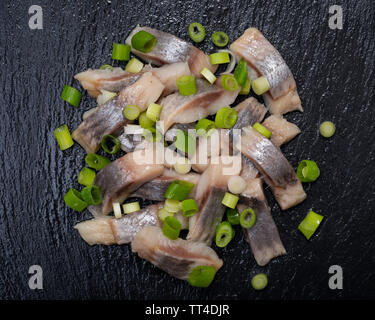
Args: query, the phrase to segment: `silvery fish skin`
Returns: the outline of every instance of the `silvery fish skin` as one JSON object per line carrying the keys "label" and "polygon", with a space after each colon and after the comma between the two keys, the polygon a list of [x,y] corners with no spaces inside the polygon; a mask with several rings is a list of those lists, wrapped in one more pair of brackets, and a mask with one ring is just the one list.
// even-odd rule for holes
{"label": "silvery fish skin", "polygon": [[293,76],[289,68],[280,54],[262,34],[257,28],[248,28],[241,37],[231,44],[230,48],[237,57],[241,57],[249,64],[251,81],[258,76],[265,76],[270,84],[270,91],[264,95],[265,102],[271,113],[276,113],[281,114],[295,110],[303,111],[299,97],[296,88],[296,84]]}
{"label": "silvery fish skin", "polygon": [[236,124],[234,125],[232,129],[242,129],[242,128],[250,125],[251,126],[258,122],[260,123],[263,120],[267,110],[256,98],[252,97],[246,99],[234,108],[238,112],[238,116]]}
{"label": "silvery fish skin", "polygon": [[298,135],[302,131],[296,125],[288,121],[279,115],[271,115],[264,120],[262,124],[265,127],[272,133],[270,140],[276,146],[280,146],[288,142]]}
{"label": "silvery fish skin", "polygon": [[220,77],[213,86],[207,81],[199,79],[196,80],[197,90],[196,94],[188,96],[183,96],[177,92],[166,97],[160,100],[159,103],[163,108],[159,119],[164,122],[164,133],[175,123],[191,123],[210,115],[215,114],[221,107],[231,105],[238,96],[239,90],[233,91],[226,90],[221,87]]}
{"label": "silvery fish skin", "polygon": [[163,270],[169,274],[181,280],[187,280],[193,268],[204,265],[205,266],[213,266],[217,271],[222,267],[223,262],[217,255],[213,249],[201,243],[184,240],[180,238],[172,240],[164,236],[160,228],[151,226],[147,226],[138,232],[131,244],[132,248],[132,251],[138,254],[140,258],[147,260],[157,267]]}
{"label": "silvery fish skin", "polygon": [[[164,169],[163,174],[144,184],[142,186],[132,193],[131,197],[139,197],[150,200],[157,201],[165,201],[165,193],[171,183],[176,180],[180,180],[187,181],[193,183],[195,186],[199,183],[200,175],[192,172],[184,175],[179,174],[174,170],[168,169]],[[189,195],[189,199],[190,198],[194,197],[195,188],[193,188]]]}
{"label": "silvery fish skin", "polygon": [[247,180],[247,187],[240,197],[238,207],[239,213],[248,208],[252,208],[256,213],[256,223],[249,229],[243,229],[252,251],[255,259],[258,265],[263,266],[269,263],[270,260],[278,256],[286,254],[286,251],[281,240],[276,226],[272,216],[263,192],[261,179]]}
{"label": "silvery fish skin", "polygon": [[[190,225],[189,232],[187,236],[187,240],[201,242],[210,245],[215,235],[216,229],[220,223],[225,212],[226,208],[221,202],[227,190],[228,179],[233,175],[238,175],[241,169],[240,165],[232,171],[230,175],[225,174],[222,158],[235,158],[228,156],[226,157],[220,157],[212,159],[210,166],[202,174],[196,189],[196,197],[195,197],[199,210],[195,215],[190,218]],[[219,159],[220,163],[214,164],[216,159]]]}
{"label": "silvery fish skin", "polygon": [[241,150],[241,153],[248,157],[251,161],[264,176],[264,179],[271,188],[277,201],[282,209],[285,210],[301,202],[306,198],[306,194],[303,189],[301,183],[292,167],[279,149],[268,139],[249,126],[242,129],[241,143],[235,146],[236,150]]}
{"label": "silvery fish skin", "polygon": [[147,53],[140,52],[132,47],[132,53],[140,57],[144,60],[157,66],[179,62],[188,62],[190,70],[197,77],[201,77],[200,73],[202,69],[206,67],[214,73],[217,69],[217,65],[212,65],[210,62],[209,56],[202,51],[191,44],[171,34],[147,27],[136,27],[130,34],[126,40],[127,44],[131,45],[131,40],[134,34],[142,30],[154,35],[157,40],[155,45],[151,51]]}
{"label": "silvery fish skin", "polygon": [[164,86],[157,77],[153,76],[152,73],[145,73],[139,80],[130,86],[124,89],[114,98],[103,105],[95,112],[86,118],[72,134],[73,139],[77,141],[86,151],[88,153],[94,153],[99,150],[102,138],[108,134],[114,134],[120,130],[125,124],[129,122],[123,115],[123,109],[126,105],[133,104],[137,105],[141,111],[144,111],[150,103],[155,102],[160,96],[164,90]]}
{"label": "silvery fish skin", "polygon": [[103,245],[122,244],[130,243],[138,232],[146,226],[161,226],[158,216],[158,211],[162,206],[162,204],[154,204],[135,212],[128,214],[119,219],[112,217],[101,217],[81,222],[75,225],[75,229],[77,229],[81,237],[90,245],[103,244]]}
{"label": "silvery fish skin", "polygon": [[101,215],[105,215],[112,211],[112,206],[114,202],[122,203],[129,195],[143,184],[162,174],[164,170],[164,166],[160,164],[148,163],[146,156],[146,150],[138,150],[132,153],[129,153],[122,157],[112,162],[98,172],[94,181],[94,185],[98,186],[102,195],[102,203],[98,205],[89,207],[89,210],[96,216]]}

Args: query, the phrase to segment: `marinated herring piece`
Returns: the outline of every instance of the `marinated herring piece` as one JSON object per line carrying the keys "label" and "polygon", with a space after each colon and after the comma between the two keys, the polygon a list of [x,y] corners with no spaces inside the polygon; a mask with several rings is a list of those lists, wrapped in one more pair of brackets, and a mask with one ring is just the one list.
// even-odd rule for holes
{"label": "marinated herring piece", "polygon": [[264,120],[263,125],[265,127],[272,132],[271,138],[270,139],[273,144],[278,147],[288,142],[302,131],[294,124],[288,121],[279,115],[271,115]]}
{"label": "marinated herring piece", "polygon": [[138,253],[139,257],[145,259],[174,277],[183,280],[187,280],[192,270],[198,266],[213,266],[216,270],[220,269],[223,263],[218,257],[214,250],[202,243],[188,241],[180,238],[175,240],[171,240],[164,236],[160,228],[152,226],[149,226],[144,228],[136,235],[131,244],[133,252]]}

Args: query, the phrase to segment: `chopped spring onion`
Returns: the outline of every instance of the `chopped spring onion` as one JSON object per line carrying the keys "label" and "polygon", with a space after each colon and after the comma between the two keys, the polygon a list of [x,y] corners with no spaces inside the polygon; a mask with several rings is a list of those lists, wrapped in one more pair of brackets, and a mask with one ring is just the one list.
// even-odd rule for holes
{"label": "chopped spring onion", "polygon": [[194,42],[199,43],[203,41],[205,37],[206,34],[204,26],[202,24],[195,22],[194,22],[190,24],[188,28],[188,32],[190,37]]}
{"label": "chopped spring onion", "polygon": [[250,79],[246,79],[245,84],[241,87],[241,91],[240,91],[239,95],[248,95],[250,92],[251,87],[251,83]]}
{"label": "chopped spring onion", "polygon": [[186,181],[178,180],[174,180],[169,186],[165,193],[165,198],[168,199],[172,199],[181,201],[186,199],[190,192],[193,188],[195,184]]}
{"label": "chopped spring onion", "polygon": [[200,287],[205,288],[209,286],[212,282],[214,278],[216,273],[216,269],[212,266],[198,266],[194,268],[193,268],[188,278],[188,282],[191,286],[196,287]]}
{"label": "chopped spring onion", "polygon": [[216,80],[217,79],[215,75],[207,68],[205,67],[200,73],[209,83],[213,84]]}
{"label": "chopped spring onion", "polygon": [[232,209],[233,208],[229,208],[226,210],[226,214],[228,222],[232,225],[236,225],[240,224],[240,216],[238,210],[236,208]]}
{"label": "chopped spring onion", "polygon": [[160,142],[162,139],[162,134],[157,130],[153,127],[148,127],[150,128],[144,128],[143,130],[143,134],[142,134],[145,139],[150,142]]}
{"label": "chopped spring onion", "polygon": [[110,159],[109,159],[106,157],[98,155],[94,153],[91,153],[86,155],[85,160],[86,164],[90,167],[97,170],[100,170],[110,163]]}
{"label": "chopped spring onion", "polygon": [[297,228],[303,233],[305,237],[309,240],[311,237],[315,232],[319,226],[324,217],[323,216],[316,213],[311,210]]}
{"label": "chopped spring onion", "polygon": [[195,76],[191,75],[184,75],[186,76],[181,76],[181,77],[177,79],[177,86],[180,94],[184,96],[187,96],[195,94],[197,92],[197,88],[196,83]]}
{"label": "chopped spring onion", "polygon": [[252,86],[253,90],[257,95],[261,95],[268,91],[270,88],[269,82],[265,76],[262,76],[252,81]]}
{"label": "chopped spring onion", "polygon": [[69,148],[74,145],[74,141],[73,141],[67,125],[65,124],[58,127],[58,128],[54,130],[54,134],[61,150],[65,150]]}
{"label": "chopped spring onion", "polygon": [[[195,129],[198,135],[201,135],[206,136],[209,131],[216,128],[215,122],[211,120],[204,118],[198,121],[195,127]],[[203,129],[205,131],[199,131]]]}
{"label": "chopped spring onion", "polygon": [[271,137],[272,133],[266,128],[262,125],[257,122],[253,125],[253,129],[254,129],[264,136],[269,139]]}
{"label": "chopped spring onion", "polygon": [[176,172],[183,175],[183,174],[187,174],[191,169],[191,165],[187,159],[183,157],[179,157],[174,165],[174,168]]}
{"label": "chopped spring onion", "polygon": [[319,175],[320,175],[320,171],[315,161],[309,160],[305,160],[301,161],[297,169],[297,175],[301,182],[312,182],[318,179]]}
{"label": "chopped spring onion", "polygon": [[138,118],[140,114],[140,109],[135,105],[128,105],[124,108],[123,113],[124,117],[129,120],[134,120]]}
{"label": "chopped spring onion", "polygon": [[230,57],[230,61],[227,66],[224,72],[220,73],[222,74],[226,74],[230,73],[234,70],[236,63],[236,58],[233,52],[232,51],[227,49],[222,49],[224,50],[218,50],[218,52],[227,52]]}
{"label": "chopped spring onion", "polygon": [[266,275],[263,273],[259,273],[253,277],[251,281],[252,287],[256,290],[262,290],[266,287],[268,283],[268,279]]}
{"label": "chopped spring onion", "polygon": [[197,213],[199,209],[198,208],[196,201],[193,199],[186,199],[181,202],[182,212],[183,210],[183,216],[188,217],[192,216]]}
{"label": "chopped spring onion", "polygon": [[162,231],[165,236],[170,239],[173,240],[177,239],[179,236],[181,228],[181,224],[180,221],[175,218],[171,216],[166,216],[163,222]]}
{"label": "chopped spring onion", "polygon": [[228,181],[228,189],[231,193],[235,194],[239,194],[243,192],[245,190],[246,186],[246,182],[242,177],[238,176],[231,176]]}
{"label": "chopped spring onion", "polygon": [[234,72],[234,76],[240,86],[243,86],[246,82],[248,75],[247,66],[247,62],[245,61],[241,58]]}
{"label": "chopped spring onion", "polygon": [[233,75],[229,74],[223,74],[221,77],[221,83],[224,89],[230,91],[235,91],[239,89],[239,85],[238,85],[237,81]]}
{"label": "chopped spring onion", "polygon": [[175,145],[177,149],[181,151],[190,155],[194,154],[195,152],[195,147],[196,139],[187,133],[180,129],[176,129],[176,138]]}
{"label": "chopped spring onion", "polygon": [[256,213],[252,208],[248,208],[244,210],[243,210],[240,215],[240,223],[243,228],[248,229],[252,227],[255,224],[256,220]]}
{"label": "chopped spring onion", "polygon": [[73,188],[71,188],[64,196],[64,202],[65,202],[67,206],[76,211],[80,212],[84,210],[87,206],[87,204],[83,199],[80,192],[77,190]]}
{"label": "chopped spring onion", "polygon": [[170,199],[166,199],[165,202],[164,207],[168,212],[177,213],[180,209],[180,202],[177,200]]}
{"label": "chopped spring onion", "polygon": [[113,210],[115,218],[118,219],[122,218],[122,215],[120,203],[116,202],[117,203],[113,203]]}
{"label": "chopped spring onion", "polygon": [[131,73],[139,73],[143,68],[144,64],[142,62],[135,58],[132,58],[127,64],[125,68],[125,71]]}
{"label": "chopped spring onion", "polygon": [[323,137],[328,138],[333,136],[335,132],[336,129],[334,123],[333,123],[330,121],[324,121],[320,126],[320,133]]}
{"label": "chopped spring onion", "polygon": [[97,100],[98,105],[102,105],[109,101],[110,100],[117,96],[117,93],[115,92],[108,91],[106,90],[102,89],[100,90],[101,94],[98,95]]}
{"label": "chopped spring onion", "polygon": [[146,113],[147,118],[155,122],[159,120],[160,115],[162,108],[162,106],[158,104],[154,103],[151,103],[148,107]]}
{"label": "chopped spring onion", "polygon": [[82,95],[80,91],[79,91],[73,87],[66,85],[65,85],[62,92],[60,97],[65,101],[72,105],[76,107],[78,107],[80,103]]}
{"label": "chopped spring onion", "polygon": [[221,224],[217,227],[216,232],[215,242],[218,247],[223,247],[227,246],[232,239],[234,235],[233,233],[233,229],[230,223],[226,221],[221,223],[219,223]]}
{"label": "chopped spring onion", "polygon": [[150,120],[147,116],[145,111],[140,114],[138,121],[139,121],[139,125],[143,128],[148,128],[153,127],[153,126],[155,123],[155,121]]}
{"label": "chopped spring onion", "polygon": [[92,185],[96,176],[96,175],[95,171],[87,167],[84,167],[80,172],[78,178],[78,183],[82,184],[80,185],[88,186]]}
{"label": "chopped spring onion", "polygon": [[142,30],[141,30],[134,35],[131,40],[132,47],[139,51],[146,53],[150,52],[155,45],[157,41],[156,37],[154,35]]}
{"label": "chopped spring onion", "polygon": [[112,135],[108,134],[103,137],[101,143],[103,150],[109,154],[115,154],[120,151],[121,145],[121,144],[120,140],[116,137]]}
{"label": "chopped spring onion", "polygon": [[130,54],[131,48],[129,45],[125,44],[123,44],[113,43],[112,58],[112,59],[122,61],[128,61],[130,58]]}
{"label": "chopped spring onion", "polygon": [[140,206],[139,202],[131,202],[133,203],[129,203],[123,204],[123,211],[126,215],[127,214],[138,211],[140,210]]}
{"label": "chopped spring onion", "polygon": [[211,64],[215,65],[218,64],[223,64],[228,63],[230,62],[230,58],[228,53],[226,52],[219,52],[211,54],[209,56]]}
{"label": "chopped spring onion", "polygon": [[218,47],[224,47],[228,44],[229,40],[229,38],[227,34],[225,32],[221,31],[216,31],[218,32],[213,33],[211,37],[212,42]]}
{"label": "chopped spring onion", "polygon": [[238,203],[239,197],[232,194],[228,192],[226,192],[222,200],[222,204],[230,208],[234,209]]}
{"label": "chopped spring onion", "polygon": [[105,64],[103,65],[98,69],[103,70],[108,70],[106,69],[110,70],[113,70],[113,66],[108,64]]}
{"label": "chopped spring onion", "polygon": [[158,217],[161,222],[163,222],[164,221],[166,217],[171,216],[172,216],[173,218],[174,214],[175,213],[167,211],[165,208],[162,208],[158,210]]}
{"label": "chopped spring onion", "polygon": [[101,203],[102,201],[102,199],[99,188],[98,186],[87,186],[81,190],[81,195],[84,201],[89,205],[97,205]]}
{"label": "chopped spring onion", "polygon": [[228,107],[221,107],[223,108],[219,109],[215,117],[215,123],[216,127],[229,129],[233,127],[236,124],[238,115],[236,110],[232,108]]}

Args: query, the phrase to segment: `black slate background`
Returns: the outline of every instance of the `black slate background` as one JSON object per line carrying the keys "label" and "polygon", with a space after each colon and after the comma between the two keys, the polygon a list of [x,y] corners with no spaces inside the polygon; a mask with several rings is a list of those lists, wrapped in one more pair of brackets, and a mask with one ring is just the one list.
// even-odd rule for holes
{"label": "black slate background", "polygon": [[[352,1],[271,1],[237,0],[227,1],[64,1],[0,1],[0,241],[0,299],[324,299],[375,298],[375,213],[374,144],[375,98],[374,92],[375,30],[375,6],[372,0]],[[112,42],[123,42],[129,31],[138,24],[159,28],[188,40],[187,25],[194,21],[203,22],[209,35],[216,30],[225,30],[233,40],[251,25],[259,28],[281,53],[295,75],[305,112],[288,114],[287,119],[296,123],[303,133],[282,149],[294,167],[303,159],[314,159],[321,168],[321,176],[317,182],[305,185],[307,201],[283,213],[266,190],[272,212],[288,254],[272,261],[266,268],[257,267],[241,231],[237,233],[235,239],[226,249],[216,250],[225,263],[209,289],[193,289],[186,283],[171,277],[132,254],[129,246],[88,246],[73,228],[74,224],[90,217],[89,212],[77,213],[64,206],[63,195],[72,186],[78,188],[77,175],[84,163],[84,152],[78,144],[64,152],[59,150],[52,131],[63,122],[73,129],[80,123],[83,112],[96,104],[85,92],[78,110],[58,98],[64,84],[79,86],[72,76],[77,72],[111,62]],[[299,223],[311,208],[325,217],[319,232],[308,242],[297,229]],[[331,30],[328,26],[328,7],[335,4],[342,5],[344,12],[344,30]],[[44,30],[30,30],[28,26],[28,7],[34,3],[43,7]],[[44,290],[30,290],[28,286],[28,268],[35,264],[41,265],[44,273]],[[328,267],[338,264],[344,271],[344,290],[329,290],[328,285]],[[255,292],[250,285],[251,276],[261,270],[269,275],[269,287],[262,292]],[[325,120],[331,120],[337,125],[337,134],[327,141],[318,134],[318,125]],[[208,38],[200,47],[209,52],[214,50]]]}

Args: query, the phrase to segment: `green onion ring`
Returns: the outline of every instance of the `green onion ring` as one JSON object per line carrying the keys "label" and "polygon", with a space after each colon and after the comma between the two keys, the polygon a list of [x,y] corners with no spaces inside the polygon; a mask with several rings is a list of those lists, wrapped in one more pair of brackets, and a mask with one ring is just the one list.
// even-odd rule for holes
{"label": "green onion ring", "polygon": [[131,49],[129,45],[125,44],[123,44],[113,43],[112,58],[112,59],[122,61],[128,61],[130,58],[130,53]]}
{"label": "green onion ring", "polygon": [[298,227],[299,230],[303,233],[308,241],[315,232],[319,226],[324,217],[310,210],[310,211],[302,221]]}
{"label": "green onion ring", "polygon": [[236,124],[238,115],[236,110],[232,108],[228,107],[221,107],[223,108],[219,109],[215,117],[215,123],[216,127],[229,129],[233,127]]}
{"label": "green onion ring", "polygon": [[[101,143],[103,150],[109,154],[115,154],[120,151],[121,145],[121,144],[120,140],[116,137],[112,135],[108,134],[103,137]],[[110,147],[110,145],[111,144],[114,146]]]}
{"label": "green onion ring", "polygon": [[137,50],[146,53],[150,52],[155,45],[157,41],[156,37],[154,35],[143,30],[142,30],[133,35],[133,36],[131,40],[132,47]]}
{"label": "green onion ring", "polygon": [[91,153],[86,155],[85,160],[86,164],[90,167],[97,170],[100,170],[110,163],[110,159],[109,159],[106,157],[98,155],[94,153]]}
{"label": "green onion ring", "polygon": [[89,186],[92,185],[95,179],[96,175],[95,171],[87,167],[84,167],[80,172],[78,178],[78,183],[79,183],[85,186]]}
{"label": "green onion ring", "polygon": [[97,205],[101,203],[102,201],[102,199],[100,191],[98,186],[87,186],[81,190],[81,195],[84,201],[89,205]]}
{"label": "green onion ring", "polygon": [[169,186],[165,193],[165,198],[168,199],[172,199],[181,201],[185,200],[194,186],[194,184],[186,181],[180,180],[174,180]]}
{"label": "green onion ring", "polygon": [[130,120],[134,120],[138,118],[140,114],[140,109],[135,105],[127,105],[123,110],[123,114],[126,119]]}
{"label": "green onion ring", "polygon": [[227,208],[226,212],[226,216],[228,221],[231,225],[236,225],[240,224],[240,216],[238,210],[236,208],[232,209],[233,208]]}
{"label": "green onion ring", "polygon": [[252,278],[251,283],[254,289],[257,290],[262,290],[266,287],[268,283],[268,279],[266,275],[263,273],[259,273]]}
{"label": "green onion ring", "polygon": [[237,81],[233,75],[229,74],[225,74],[221,76],[221,83],[224,89],[230,91],[235,91],[239,89],[239,85],[238,85]]}
{"label": "green onion ring", "polygon": [[247,66],[247,62],[245,61],[241,58],[234,72],[234,76],[240,86],[243,86],[245,83],[247,79],[248,75]]}
{"label": "green onion ring", "polygon": [[216,232],[215,242],[217,246],[222,248],[223,247],[227,246],[232,239],[233,237],[233,229],[230,223],[226,221],[224,221],[217,227]]}
{"label": "green onion ring", "polygon": [[202,24],[195,22],[194,22],[190,24],[188,28],[188,32],[190,37],[194,42],[199,43],[203,41],[205,37],[206,34],[204,26]]}
{"label": "green onion ring", "polygon": [[209,286],[212,282],[214,278],[216,273],[216,269],[212,266],[198,266],[194,268],[193,268],[188,278],[188,282],[191,286],[196,287],[200,287],[205,288]]}
{"label": "green onion ring", "polygon": [[186,76],[181,76],[181,77],[177,79],[177,86],[180,94],[184,96],[187,96],[195,94],[197,92],[197,88],[195,78],[195,76],[191,75],[184,75]]}
{"label": "green onion ring", "polygon": [[197,213],[199,209],[197,204],[195,200],[193,199],[186,199],[181,202],[182,212],[183,210],[183,216],[188,217],[192,216]]}
{"label": "green onion ring", "polygon": [[60,96],[63,100],[76,107],[78,107],[80,103],[82,95],[80,91],[79,91],[73,87],[66,85],[65,85],[62,92]]}
{"label": "green onion ring", "polygon": [[320,130],[319,128],[320,133],[323,137],[328,138],[332,137],[334,134],[336,129],[334,123],[333,123],[330,121],[324,121],[320,126]]}
{"label": "green onion ring", "polygon": [[69,148],[74,145],[74,142],[72,138],[67,125],[65,124],[63,124],[56,129],[54,130],[54,134],[61,150],[65,150]]}
{"label": "green onion ring", "polygon": [[229,38],[227,34],[225,32],[221,31],[216,31],[218,32],[213,33],[211,37],[212,42],[218,47],[224,47],[228,44],[229,40]]}
{"label": "green onion ring", "polygon": [[301,161],[297,169],[297,175],[301,182],[313,182],[317,180],[320,174],[320,171],[315,161],[309,160],[304,160],[302,161]]}
{"label": "green onion ring", "polygon": [[271,137],[272,133],[266,128],[262,125],[257,122],[253,125],[253,129],[254,129],[264,136],[269,139]]}
{"label": "green onion ring", "polygon": [[145,128],[149,128],[154,126],[155,122],[147,117],[146,112],[146,110],[139,115],[138,121],[140,126],[145,129]]}
{"label": "green onion ring", "polygon": [[[252,228],[256,221],[256,212],[251,208],[247,208],[241,212],[240,219],[240,223],[243,228],[247,229]],[[251,215],[251,217],[249,220],[249,215]]]}
{"label": "green onion ring", "polygon": [[73,188],[71,188],[64,196],[64,202],[65,202],[67,206],[76,211],[80,212],[84,210],[87,206],[87,204],[83,199],[80,192],[77,190]]}
{"label": "green onion ring", "polygon": [[164,235],[168,238],[172,240],[176,240],[179,236],[181,228],[181,224],[180,221],[175,218],[171,216],[167,216],[164,220],[163,222],[162,231]]}

